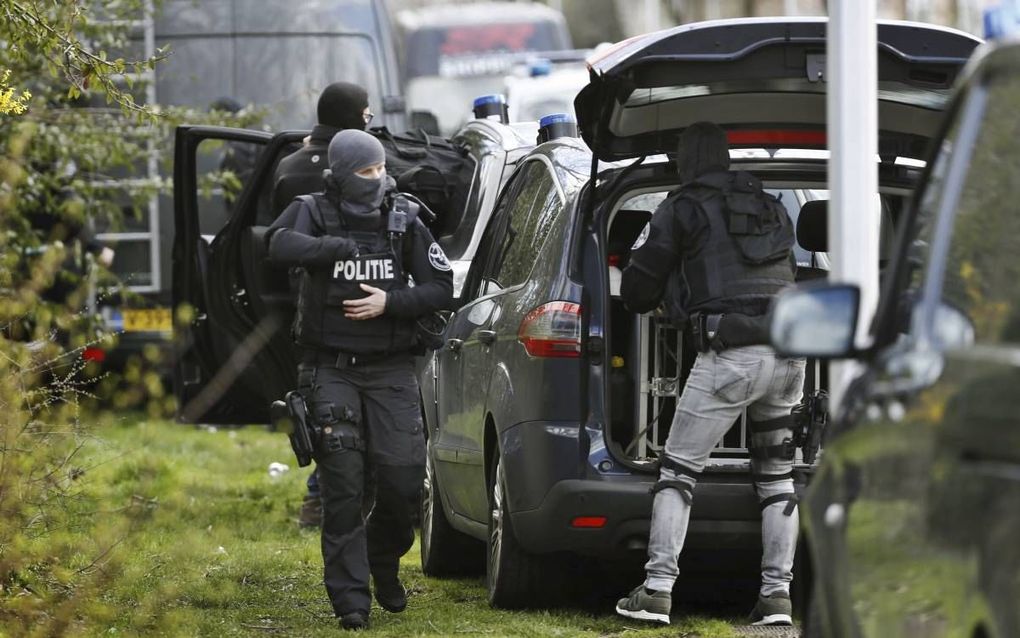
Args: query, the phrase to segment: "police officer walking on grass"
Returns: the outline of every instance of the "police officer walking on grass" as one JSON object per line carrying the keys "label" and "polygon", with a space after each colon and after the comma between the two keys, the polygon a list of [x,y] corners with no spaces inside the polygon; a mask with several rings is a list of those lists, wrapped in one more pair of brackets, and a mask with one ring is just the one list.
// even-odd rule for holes
{"label": "police officer walking on grass", "polygon": [[[272,211],[277,216],[299,196],[324,191],[323,171],[328,167],[328,146],[337,132],[347,129],[364,130],[374,117],[369,108],[367,91],[360,86],[346,82],[333,82],[322,90],[317,102],[317,122],[301,148],[280,160],[273,176]],[[317,471],[313,471],[306,482],[307,490],[300,509],[298,523],[303,528],[320,527],[322,518],[322,507]],[[308,390],[306,383],[310,380],[310,371],[301,369],[299,373],[299,390],[303,392]],[[369,487],[366,491],[366,507],[371,503],[373,490]],[[294,284],[299,268],[294,268],[291,276],[292,288],[297,288]]]}
{"label": "police officer walking on grass", "polygon": [[[320,434],[315,447],[323,511],[321,540],[326,591],[342,628],[354,630],[367,628],[371,601],[368,578],[372,577],[376,601],[387,611],[400,612],[407,606],[406,592],[398,577],[399,558],[414,544],[412,517],[424,472],[424,438],[413,359],[418,317],[449,306],[452,292],[451,267],[439,245],[416,216],[416,208],[388,193],[393,183],[385,174],[383,146],[372,136],[360,130],[342,130],[329,143],[328,158],[331,174],[326,179],[326,192],[297,198],[286,208],[267,233],[268,253],[273,262],[303,267],[293,335],[303,350],[307,409]],[[366,521],[361,514],[366,460],[375,467],[376,501]]]}
{"label": "police officer walking on grass", "polygon": [[789,591],[798,531],[798,515],[793,484],[792,408],[800,402],[804,380],[805,360],[778,357],[768,344],[765,314],[774,295],[793,282],[795,266],[791,253],[794,239],[792,225],[781,203],[763,190],[760,181],[745,171],[730,171],[726,133],[713,123],[697,122],[680,134],[677,162],[682,184],[662,203],[636,243],[629,264],[622,276],[622,297],[630,311],[651,312],[665,297],[672,320],[688,329],[699,353],[677,404],[672,426],[663,450],[659,478],[655,486],[645,581],[617,603],[616,612],[626,617],[669,624],[672,588],[678,576],[678,560],[687,532],[696,484],[711,452],[746,407],[749,420],[751,465],[754,487],[761,508],[763,553],[761,589],[750,618],[754,625],[792,625]]}

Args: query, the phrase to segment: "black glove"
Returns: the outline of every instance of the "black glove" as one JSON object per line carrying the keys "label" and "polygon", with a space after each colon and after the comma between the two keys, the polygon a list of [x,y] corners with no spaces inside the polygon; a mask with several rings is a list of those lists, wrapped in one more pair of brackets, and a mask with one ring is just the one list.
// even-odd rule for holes
{"label": "black glove", "polygon": [[334,260],[342,260],[357,257],[359,253],[357,243],[350,238],[342,237],[328,236],[322,238],[326,248],[326,252],[331,252]]}

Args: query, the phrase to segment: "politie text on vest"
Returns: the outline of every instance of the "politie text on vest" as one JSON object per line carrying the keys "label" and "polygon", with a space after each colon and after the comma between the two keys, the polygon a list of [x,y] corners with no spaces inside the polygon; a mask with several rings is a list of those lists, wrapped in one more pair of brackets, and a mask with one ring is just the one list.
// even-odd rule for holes
{"label": "politie text on vest", "polygon": [[382,259],[346,260],[336,261],[333,275],[333,279],[344,279],[348,281],[359,281],[390,280],[394,278],[394,266],[392,257]]}

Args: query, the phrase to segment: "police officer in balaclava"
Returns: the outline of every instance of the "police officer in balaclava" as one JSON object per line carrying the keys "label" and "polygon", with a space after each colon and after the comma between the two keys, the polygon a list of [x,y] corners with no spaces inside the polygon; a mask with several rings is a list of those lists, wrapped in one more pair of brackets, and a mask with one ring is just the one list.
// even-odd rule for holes
{"label": "police officer in balaclava", "polygon": [[790,584],[799,523],[792,477],[792,408],[801,401],[806,361],[779,357],[769,345],[765,315],[774,296],[794,280],[793,229],[784,207],[747,171],[730,171],[726,133],[712,122],[697,122],[680,134],[676,159],[681,185],[660,205],[632,249],[630,262],[622,275],[621,294],[628,309],[641,313],[653,310],[664,300],[674,325],[685,330],[698,355],[678,402],[664,449],[654,495],[645,581],[617,603],[616,612],[631,618],[669,624],[672,588],[678,576],[678,559],[687,531],[696,483],[716,445],[746,408],[749,423],[752,478],[761,509],[763,542],[762,583],[750,620],[756,625],[791,624]]}
{"label": "police officer in balaclava", "polygon": [[368,95],[365,89],[358,85],[346,82],[337,82],[327,86],[320,95],[317,105],[317,122],[302,148],[282,159],[278,165],[273,178],[272,211],[277,215],[297,196],[323,190],[322,173],[327,167],[327,150],[330,141],[338,131],[348,129],[364,130],[373,117],[369,108]]}
{"label": "police officer in balaclava", "polygon": [[[344,129],[363,130],[373,117],[368,105],[368,95],[365,89],[358,85],[346,82],[336,82],[327,86],[320,94],[317,105],[317,122],[301,148],[280,160],[274,174],[271,201],[271,209],[274,215],[278,215],[298,196],[324,190],[323,172],[328,166],[328,146],[335,134]],[[322,511],[317,472],[313,471],[307,481],[307,490],[299,510],[298,523],[303,528],[318,527],[321,523]],[[299,269],[293,269],[290,277],[292,292],[296,294]],[[370,505],[372,489],[368,489],[366,497],[366,507]]]}
{"label": "police officer in balaclava", "polygon": [[[417,209],[391,190],[392,182],[385,173],[383,146],[367,132],[346,129],[336,134],[327,148],[330,168],[324,192],[297,197],[267,231],[268,253],[273,262],[303,268],[293,334],[304,355],[299,371],[309,414],[320,431],[314,456],[318,469],[323,511],[321,539],[326,590],[342,629],[367,628],[370,605],[369,575],[377,601],[386,611],[401,612],[407,605],[406,593],[398,577],[399,558],[411,548],[414,538],[412,518],[424,472],[424,437],[414,365],[417,318],[449,306],[452,294],[452,269],[439,245],[417,217]],[[375,468],[376,501],[367,521],[362,517],[362,496],[366,463]]]}

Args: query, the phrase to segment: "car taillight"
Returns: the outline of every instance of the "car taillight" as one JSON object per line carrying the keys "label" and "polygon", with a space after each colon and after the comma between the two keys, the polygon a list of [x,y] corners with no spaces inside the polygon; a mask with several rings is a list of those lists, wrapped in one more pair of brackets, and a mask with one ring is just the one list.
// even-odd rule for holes
{"label": "car taillight", "polygon": [[730,146],[790,146],[825,147],[827,143],[826,132],[822,130],[796,130],[757,129],[753,130],[739,129],[727,131],[727,138]]}
{"label": "car taillight", "polygon": [[604,527],[607,521],[607,517],[603,516],[577,516],[571,522],[571,526],[575,528],[581,528],[596,529]]}
{"label": "car taillight", "polygon": [[560,301],[545,303],[529,312],[521,322],[517,338],[524,346],[529,355],[537,357],[577,358],[580,354],[581,306],[575,303]]}

